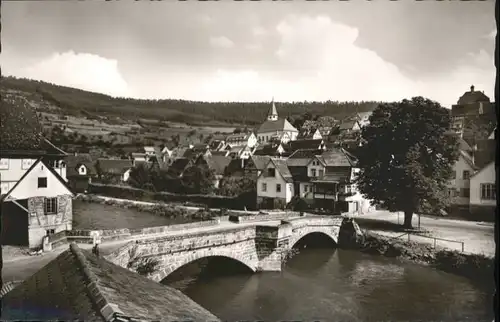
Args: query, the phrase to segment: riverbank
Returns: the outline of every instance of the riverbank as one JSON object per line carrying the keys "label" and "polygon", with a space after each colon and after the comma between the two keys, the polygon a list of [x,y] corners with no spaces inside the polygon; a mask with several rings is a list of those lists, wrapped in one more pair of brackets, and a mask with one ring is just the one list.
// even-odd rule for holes
{"label": "riverbank", "polygon": [[348,247],[369,254],[380,255],[421,264],[425,265],[450,273],[468,278],[476,283],[489,287],[494,284],[494,257],[481,254],[464,253],[454,250],[444,249],[439,247],[435,248],[432,245],[404,240],[398,238],[388,237],[372,232],[365,232],[361,238],[357,238],[357,242]]}

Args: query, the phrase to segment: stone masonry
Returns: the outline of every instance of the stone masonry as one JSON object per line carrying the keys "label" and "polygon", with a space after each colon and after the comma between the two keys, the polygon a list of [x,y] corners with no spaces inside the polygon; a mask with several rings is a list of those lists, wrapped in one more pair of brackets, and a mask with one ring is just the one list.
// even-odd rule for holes
{"label": "stone masonry", "polygon": [[43,239],[47,234],[47,230],[54,230],[54,233],[66,230],[72,230],[72,199],[70,195],[62,195],[57,197],[57,214],[45,215],[44,206],[45,197],[33,197],[28,199],[28,214],[29,248],[41,247]]}
{"label": "stone masonry", "polygon": [[293,247],[300,239],[311,233],[321,233],[328,236],[337,243],[339,231],[342,221],[341,217],[321,216],[306,216],[308,217],[293,218],[281,221],[280,225],[254,225],[238,226],[217,230],[193,232],[187,232],[181,236],[175,236],[159,237],[131,242],[106,257],[109,261],[126,268],[131,256],[146,258],[151,257],[160,261],[156,271],[150,277],[154,280],[159,282],[175,270],[191,262],[201,258],[216,256],[221,256],[231,258],[245,265],[252,271],[280,271],[283,257],[287,251]]}

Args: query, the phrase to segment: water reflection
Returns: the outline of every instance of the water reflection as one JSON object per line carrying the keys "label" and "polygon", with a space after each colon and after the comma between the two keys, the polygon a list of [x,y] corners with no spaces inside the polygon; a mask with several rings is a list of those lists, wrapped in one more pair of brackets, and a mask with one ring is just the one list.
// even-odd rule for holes
{"label": "water reflection", "polygon": [[269,272],[251,275],[239,275],[210,278],[206,277],[189,285],[185,290],[186,294],[224,320],[232,321],[241,320],[307,320],[336,321],[394,321],[398,320],[415,321],[429,320],[450,321],[468,320],[473,321],[491,320],[493,318],[491,293],[477,288],[468,280],[429,268],[416,265],[404,264],[391,259],[363,254],[354,251],[315,249],[306,248],[285,265],[282,272]]}

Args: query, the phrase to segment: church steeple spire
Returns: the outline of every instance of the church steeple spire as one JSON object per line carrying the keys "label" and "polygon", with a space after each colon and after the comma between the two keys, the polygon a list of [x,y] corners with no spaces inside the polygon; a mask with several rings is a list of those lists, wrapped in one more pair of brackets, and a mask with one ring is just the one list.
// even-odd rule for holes
{"label": "church steeple spire", "polygon": [[278,115],[276,107],[274,101],[274,96],[272,99],[272,104],[269,110],[267,118],[268,121],[277,121],[278,119]]}

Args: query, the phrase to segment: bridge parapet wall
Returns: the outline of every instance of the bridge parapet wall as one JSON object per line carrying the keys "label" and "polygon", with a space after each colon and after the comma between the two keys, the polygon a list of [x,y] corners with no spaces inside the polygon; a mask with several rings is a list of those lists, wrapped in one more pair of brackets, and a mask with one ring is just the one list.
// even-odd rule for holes
{"label": "bridge parapet wall", "polygon": [[126,267],[130,259],[129,249],[134,249],[136,256],[147,258],[152,257],[158,259],[161,263],[157,270],[152,277],[155,281],[159,281],[180,267],[199,258],[214,256],[222,256],[232,258],[244,264],[254,271],[280,271],[284,256],[300,239],[311,233],[322,233],[330,237],[333,241],[338,242],[338,235],[343,218],[314,216],[310,217],[292,218],[288,220],[282,220],[279,225],[252,225],[227,227],[216,230],[187,232],[185,235],[154,237],[130,243],[106,257],[122,267]]}

